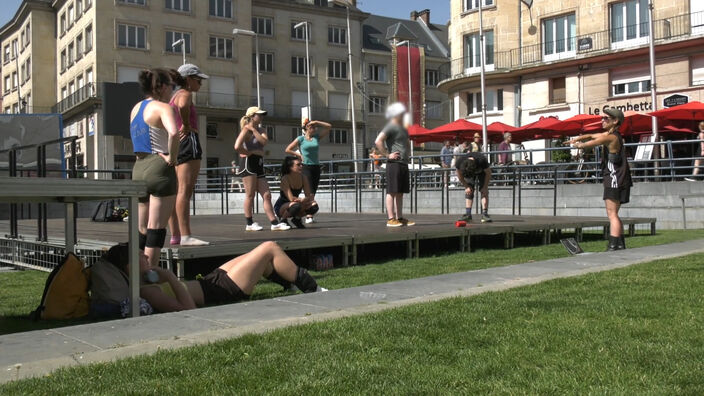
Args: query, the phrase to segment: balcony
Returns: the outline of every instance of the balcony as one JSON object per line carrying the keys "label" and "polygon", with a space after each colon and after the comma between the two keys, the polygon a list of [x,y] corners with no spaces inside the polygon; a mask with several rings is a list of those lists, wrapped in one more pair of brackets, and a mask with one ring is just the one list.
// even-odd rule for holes
{"label": "balcony", "polygon": [[[515,48],[507,51],[494,51],[492,63],[486,65],[486,73],[503,72],[578,59],[588,58],[609,53],[643,47],[648,45],[650,35],[648,23],[642,23],[613,29],[586,34],[553,42],[547,42]],[[671,41],[684,40],[695,37],[704,37],[704,12],[697,12],[654,21],[655,44]],[[479,75],[478,59],[465,58],[452,60],[440,66],[438,72],[441,85],[448,81]],[[491,54],[487,58],[492,59]]]}
{"label": "balcony", "polygon": [[88,83],[56,104],[51,109],[52,113],[62,114],[79,105],[89,99],[97,97],[98,94],[97,85],[93,83]]}

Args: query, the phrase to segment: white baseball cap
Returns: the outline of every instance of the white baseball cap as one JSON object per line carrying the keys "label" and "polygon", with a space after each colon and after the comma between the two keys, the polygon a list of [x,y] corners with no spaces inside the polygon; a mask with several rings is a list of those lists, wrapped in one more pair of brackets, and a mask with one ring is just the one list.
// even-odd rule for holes
{"label": "white baseball cap", "polygon": [[404,104],[399,102],[395,102],[395,103],[389,105],[386,111],[386,118],[390,120],[405,113],[406,113],[407,110],[405,105]]}
{"label": "white baseball cap", "polygon": [[203,79],[207,79],[210,77],[201,71],[196,65],[192,64],[182,64],[178,69],[179,74],[184,77],[195,76],[199,77]]}

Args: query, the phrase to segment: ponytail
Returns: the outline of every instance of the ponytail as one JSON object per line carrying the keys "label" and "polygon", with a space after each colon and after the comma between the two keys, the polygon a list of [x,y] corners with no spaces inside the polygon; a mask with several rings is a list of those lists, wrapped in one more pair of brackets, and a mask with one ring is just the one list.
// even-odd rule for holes
{"label": "ponytail", "polygon": [[169,74],[173,82],[177,85],[182,88],[186,88],[186,78],[183,77],[177,70],[173,69],[169,69]]}
{"label": "ponytail", "polygon": [[245,114],[240,120],[240,129],[243,130],[247,124],[251,121],[251,117],[247,117]]}
{"label": "ponytail", "polygon": [[138,77],[141,90],[146,95],[153,95],[157,90],[163,86],[171,83],[171,78],[170,73],[168,70],[161,68],[153,68],[155,69],[144,70],[140,72]]}

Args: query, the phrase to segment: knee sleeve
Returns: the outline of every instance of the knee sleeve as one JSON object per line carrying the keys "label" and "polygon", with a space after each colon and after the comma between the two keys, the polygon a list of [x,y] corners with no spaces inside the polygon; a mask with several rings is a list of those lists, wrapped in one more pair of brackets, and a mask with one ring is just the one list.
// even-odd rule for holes
{"label": "knee sleeve", "polygon": [[144,250],[146,246],[147,239],[147,235],[142,233],[139,233],[139,250],[144,251]]}
{"label": "knee sleeve", "polygon": [[266,277],[269,281],[276,283],[280,285],[286,289],[290,288],[292,284],[293,283],[283,278],[277,273],[275,269],[274,269],[270,275]]}
{"label": "knee sleeve", "polygon": [[166,232],[166,228],[160,229],[148,229],[146,236],[146,247],[155,248],[163,248],[165,242]]}
{"label": "knee sleeve", "polygon": [[317,204],[313,204],[306,212],[306,214],[310,215],[314,215],[315,214],[319,211],[319,207]]}
{"label": "knee sleeve", "polygon": [[294,283],[302,292],[307,293],[311,293],[317,291],[317,287],[318,287],[317,283],[314,279],[308,272],[306,269],[299,267],[297,273],[296,280]]}
{"label": "knee sleeve", "polygon": [[293,217],[298,217],[296,216],[299,212],[301,207],[301,204],[297,202],[295,203],[290,204],[287,210],[288,214]]}

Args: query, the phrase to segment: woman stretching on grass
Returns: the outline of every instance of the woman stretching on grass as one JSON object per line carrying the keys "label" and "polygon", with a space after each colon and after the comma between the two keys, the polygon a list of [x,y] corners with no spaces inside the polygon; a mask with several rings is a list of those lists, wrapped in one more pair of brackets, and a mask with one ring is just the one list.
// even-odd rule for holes
{"label": "woman stretching on grass", "polygon": [[[143,283],[140,288],[140,296],[144,299],[158,312],[171,312],[191,309],[208,305],[229,304],[249,299],[259,281],[263,277],[288,289],[292,284],[305,293],[327,290],[320,287],[306,269],[298,267],[275,242],[268,241],[261,244],[250,252],[229,261],[202,278],[191,281],[179,281],[172,271],[150,266],[145,255],[140,255],[140,270],[142,274],[150,270],[155,270],[159,277],[159,282],[150,284]],[[127,244],[121,244],[112,247],[103,257],[126,273],[128,273],[129,249]]]}

